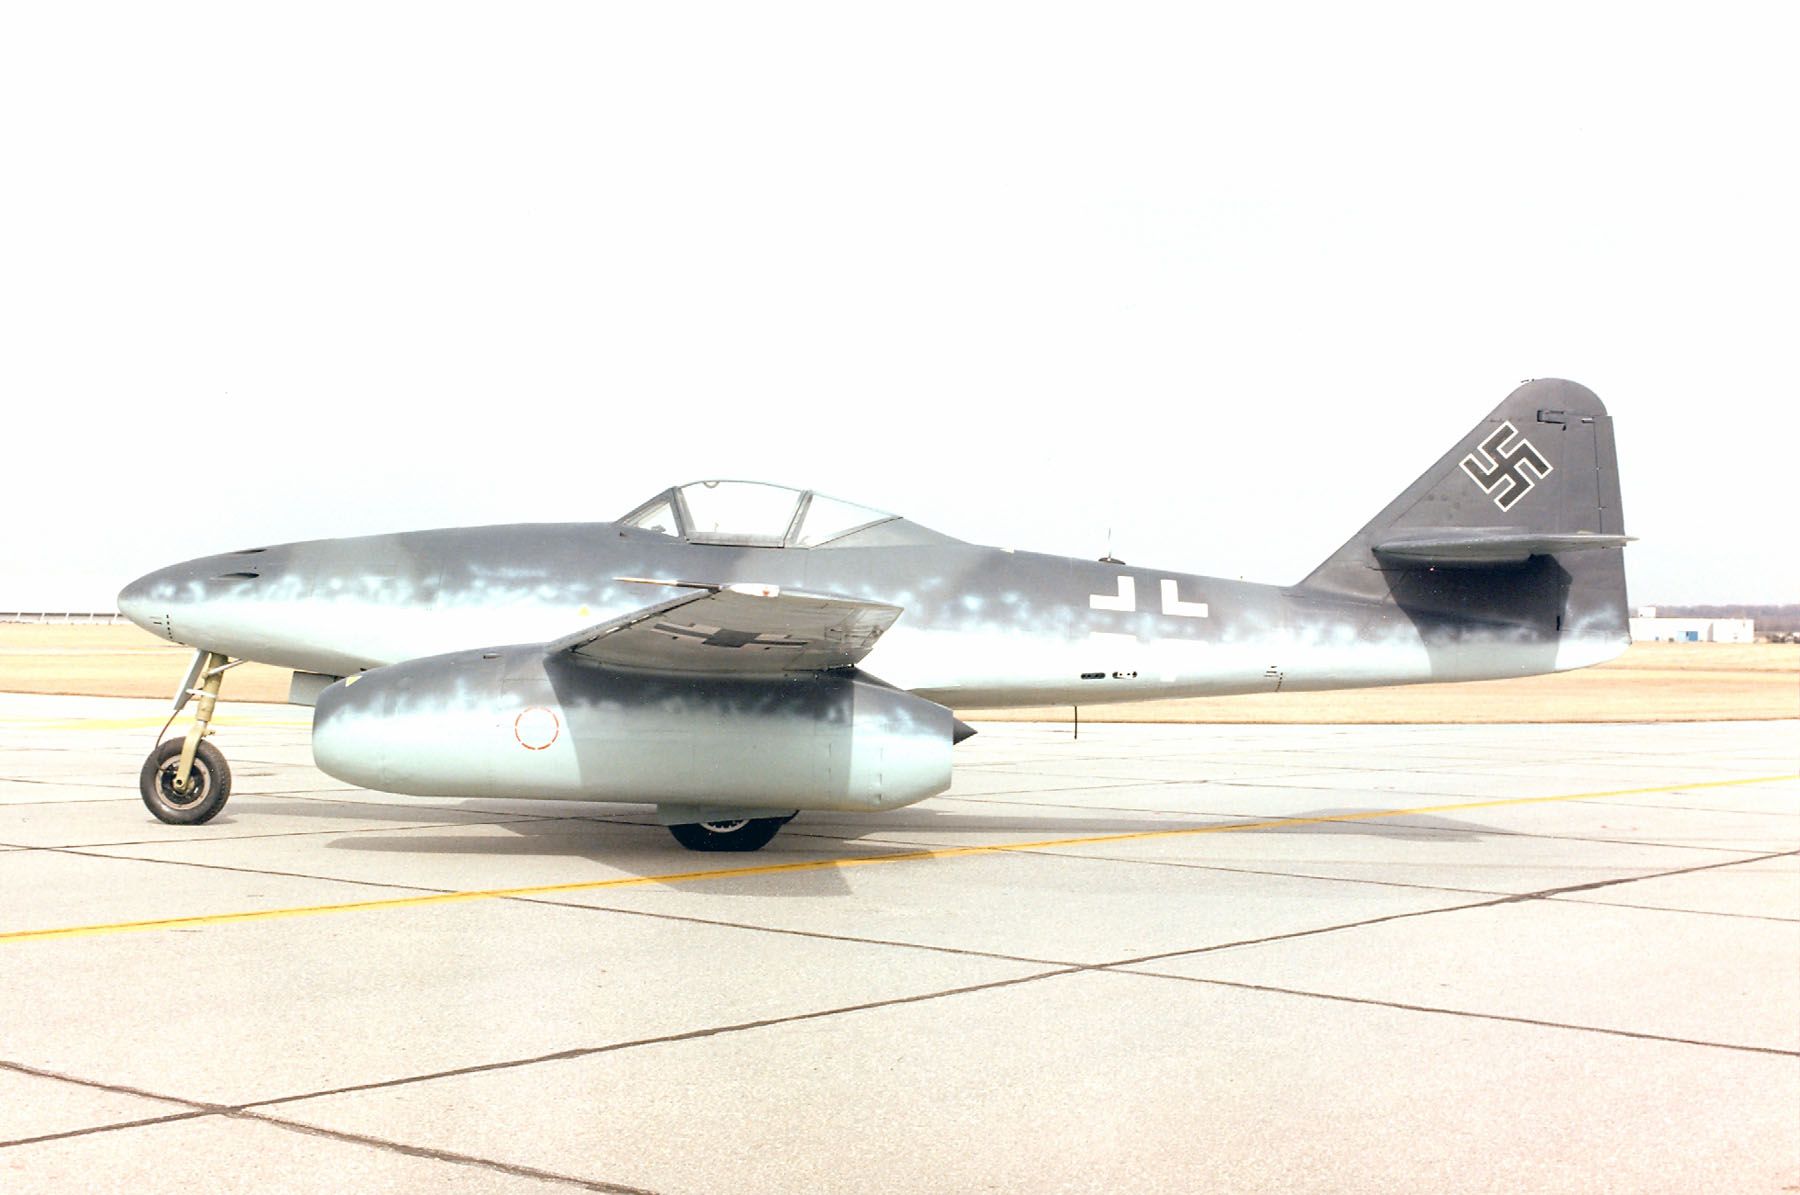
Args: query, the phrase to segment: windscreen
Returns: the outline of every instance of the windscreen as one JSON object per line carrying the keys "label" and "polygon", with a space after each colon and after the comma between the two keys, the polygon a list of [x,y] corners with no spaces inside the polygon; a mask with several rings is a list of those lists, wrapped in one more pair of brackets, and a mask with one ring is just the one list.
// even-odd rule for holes
{"label": "windscreen", "polygon": [[671,503],[667,499],[655,503],[627,519],[628,524],[648,531],[671,535],[678,535],[678,528]]}
{"label": "windscreen", "polygon": [[688,530],[691,538],[735,542],[782,543],[792,523],[801,493],[784,487],[753,482],[715,481],[693,483],[680,489],[690,523]]}

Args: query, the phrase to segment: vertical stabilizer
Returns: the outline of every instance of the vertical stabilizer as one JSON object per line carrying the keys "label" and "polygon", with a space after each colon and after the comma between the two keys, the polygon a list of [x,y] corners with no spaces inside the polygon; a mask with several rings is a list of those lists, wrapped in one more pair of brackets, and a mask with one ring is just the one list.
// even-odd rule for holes
{"label": "vertical stabilizer", "polygon": [[1545,378],[1522,385],[1300,584],[1303,589],[1398,605],[1414,619],[1516,627],[1561,642],[1585,641],[1592,651],[1570,653],[1571,660],[1614,655],[1629,640],[1622,548],[1625,541],[1612,422],[1594,392],[1573,382]]}

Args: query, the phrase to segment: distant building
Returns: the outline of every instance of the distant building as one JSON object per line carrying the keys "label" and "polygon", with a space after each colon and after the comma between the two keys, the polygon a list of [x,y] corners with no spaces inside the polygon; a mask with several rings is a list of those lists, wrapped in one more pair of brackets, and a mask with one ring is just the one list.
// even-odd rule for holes
{"label": "distant building", "polygon": [[123,624],[127,621],[122,614],[112,611],[99,612],[35,611],[0,611],[0,623],[16,623],[72,625]]}
{"label": "distant building", "polygon": [[1655,606],[1639,607],[1637,616],[1629,618],[1630,637],[1633,642],[1680,642],[1753,643],[1755,639],[1753,618],[1659,617]]}

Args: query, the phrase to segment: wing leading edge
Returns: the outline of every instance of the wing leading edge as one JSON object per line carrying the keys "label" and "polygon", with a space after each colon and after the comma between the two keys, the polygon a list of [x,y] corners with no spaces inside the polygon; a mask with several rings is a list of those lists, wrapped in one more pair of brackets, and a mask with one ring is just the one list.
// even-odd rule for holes
{"label": "wing leading edge", "polygon": [[792,591],[761,585],[703,585],[681,582],[651,582],[699,589],[548,643],[547,653],[570,652],[609,666],[657,671],[740,676],[779,676],[855,666],[902,613],[901,607],[838,596]]}

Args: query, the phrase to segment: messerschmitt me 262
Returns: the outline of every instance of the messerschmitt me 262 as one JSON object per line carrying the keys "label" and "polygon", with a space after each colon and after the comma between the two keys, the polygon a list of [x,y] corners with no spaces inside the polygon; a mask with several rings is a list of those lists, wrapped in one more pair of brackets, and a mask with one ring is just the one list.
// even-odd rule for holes
{"label": "messerschmitt me 262", "polygon": [[1594,393],[1566,380],[1525,383],[1298,585],[1267,585],[968,544],[897,517],[812,492],[749,482],[700,482],[667,490],[615,522],[474,527],[294,543],[200,558],[149,574],[124,588],[119,607],[135,624],[198,650],[176,704],[195,703],[193,727],[153,750],[140,774],[143,800],[163,822],[201,824],[220,812],[231,790],[227,761],[207,736],[224,672],[237,660],[295,669],[291,702],[315,705],[311,744],[318,767],[337,779],[388,792],[449,797],[560,799],[651,804],[679,842],[696,850],[758,850],[799,810],[885,811],[947,790],[954,745],[973,733],[951,710],[1503,678],[1577,668],[1613,658],[1628,644],[1621,513],[1612,423]]}

